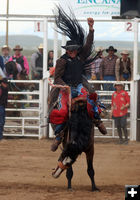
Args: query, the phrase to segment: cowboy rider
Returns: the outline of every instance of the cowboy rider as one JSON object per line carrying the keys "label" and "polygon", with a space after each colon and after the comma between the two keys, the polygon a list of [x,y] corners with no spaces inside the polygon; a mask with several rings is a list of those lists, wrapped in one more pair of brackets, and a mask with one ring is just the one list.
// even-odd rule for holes
{"label": "cowboy rider", "polygon": [[[82,47],[74,41],[70,40],[71,41],[67,41],[66,46],[62,46],[66,51],[66,53],[59,58],[56,63],[56,66],[54,80],[54,84],[57,84],[65,86],[67,85],[71,87],[71,94],[72,98],[73,98],[79,95],[79,89],[83,88],[83,86],[89,90],[87,91],[92,90],[89,84],[85,78],[83,78],[83,70],[84,72],[83,65],[84,61],[86,60],[89,55],[90,54],[93,42],[94,31],[93,26],[94,22],[93,18],[88,18],[87,20],[89,28],[89,32],[85,45]],[[55,133],[56,137],[53,144],[52,143],[51,150],[55,152],[61,142],[61,138],[59,135],[63,128],[65,123],[61,123],[56,126]],[[56,101],[59,95],[60,88],[53,88],[51,91],[49,101],[49,108]],[[100,121],[100,119],[99,118],[100,123],[98,121],[97,125],[102,134],[106,134],[107,132],[105,127],[104,126],[103,122]]]}

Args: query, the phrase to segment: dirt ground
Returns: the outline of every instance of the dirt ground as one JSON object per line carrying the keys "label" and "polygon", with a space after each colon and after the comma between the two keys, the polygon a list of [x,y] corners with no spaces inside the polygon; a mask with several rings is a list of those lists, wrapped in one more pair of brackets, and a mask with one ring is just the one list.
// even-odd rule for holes
{"label": "dirt ground", "polygon": [[0,144],[0,200],[68,200],[72,199],[79,200],[104,200],[124,200],[125,192],[124,194],[125,185],[135,185],[140,184],[140,143],[136,142],[130,142],[128,146],[122,145],[116,145],[113,140],[96,140],[95,145],[95,149],[94,164],[96,185],[100,188],[101,192],[91,192],[90,180],[86,172],[86,164],[85,155],[83,154],[78,158],[77,162],[73,165],[74,169],[74,175],[72,183],[73,187],[73,191],[68,191],[66,186],[67,182],[65,175],[65,171],[58,179],[54,179],[51,175],[52,169],[56,167],[58,157],[61,151],[60,149],[54,153],[50,151],[50,147],[52,140],[23,139],[22,139],[4,139]]}

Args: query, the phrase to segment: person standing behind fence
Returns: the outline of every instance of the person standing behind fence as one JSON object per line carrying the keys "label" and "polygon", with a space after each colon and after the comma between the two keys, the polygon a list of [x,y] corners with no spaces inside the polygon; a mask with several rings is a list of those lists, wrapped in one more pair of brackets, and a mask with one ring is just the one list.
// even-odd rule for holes
{"label": "person standing behind fence", "polygon": [[8,86],[7,79],[5,78],[0,77],[0,142],[3,138],[3,130],[5,122],[5,107],[7,106],[8,92]]}
{"label": "person standing behind fence", "polygon": [[[96,80],[100,80],[100,66],[102,62],[104,57],[103,56],[103,51],[104,51],[103,47],[97,47],[95,50],[97,54],[97,56],[95,60],[94,59],[95,69],[95,78]],[[101,88],[101,84],[95,84],[95,90],[100,90]]]}
{"label": "person standing behind fence", "polygon": [[123,50],[121,53],[121,58],[119,58],[116,60],[116,64],[115,69],[116,77],[117,81],[128,81],[132,80],[133,72],[133,65],[131,60],[129,56],[128,58],[129,54],[129,52],[127,50]]}
{"label": "person standing behind fence", "polygon": [[34,79],[38,80],[42,79],[43,75],[43,44],[40,44],[38,48],[38,51],[32,54],[31,59],[31,63],[32,75],[32,79]]}
{"label": "person standing behind fence", "polygon": [[0,54],[0,76],[5,77],[4,69],[4,65],[3,58]]}
{"label": "person standing behind fence", "polygon": [[26,74],[29,75],[29,65],[26,57],[21,54],[21,52],[23,49],[20,45],[16,45],[13,49],[14,53],[15,52],[14,56],[11,56],[9,60],[9,61],[13,61],[19,64],[21,65],[19,66],[21,66],[23,71],[26,71]]}
{"label": "person standing behind fence", "polygon": [[2,55],[4,64],[5,64],[10,60],[8,59],[12,56],[8,55],[10,54],[10,48],[6,45],[5,44],[2,48]]}
{"label": "person standing behind fence", "polygon": [[4,70],[4,63],[3,58],[0,54],[0,66],[1,70]]}
{"label": "person standing behind fence", "polygon": [[53,60],[54,54],[53,50],[50,50],[48,53],[48,66],[47,70],[50,70],[51,66],[52,68],[54,64],[53,65]]}
{"label": "person standing behind fence", "polygon": [[[115,124],[117,128],[117,130],[119,137],[119,144],[128,144],[128,139],[127,122],[127,118],[128,108],[130,104],[130,98],[128,94],[124,89],[124,84],[120,82],[118,82],[114,84],[114,86],[116,90],[112,95],[111,111],[110,116],[112,118],[115,120]],[[125,140],[123,140],[122,131],[123,130],[125,138]]]}
{"label": "person standing behind fence", "polygon": [[[115,73],[115,67],[116,61],[118,57],[118,56],[114,54],[117,52],[117,48],[116,50],[113,46],[110,46],[107,50],[106,48],[106,52],[108,53],[108,56],[105,57],[101,63],[100,68],[100,78],[101,80],[114,81],[116,80]],[[114,90],[113,84],[104,84],[104,90]]]}

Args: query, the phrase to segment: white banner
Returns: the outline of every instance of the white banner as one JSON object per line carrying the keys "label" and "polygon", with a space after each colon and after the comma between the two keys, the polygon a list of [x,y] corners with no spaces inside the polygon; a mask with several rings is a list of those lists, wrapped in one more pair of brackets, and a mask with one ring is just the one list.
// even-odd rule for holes
{"label": "white banner", "polygon": [[113,16],[119,16],[120,14],[120,0],[60,0],[60,4],[65,11],[68,12],[68,8],[72,8],[78,20],[79,19],[84,19],[88,17],[92,17],[95,19],[108,19],[112,17]]}

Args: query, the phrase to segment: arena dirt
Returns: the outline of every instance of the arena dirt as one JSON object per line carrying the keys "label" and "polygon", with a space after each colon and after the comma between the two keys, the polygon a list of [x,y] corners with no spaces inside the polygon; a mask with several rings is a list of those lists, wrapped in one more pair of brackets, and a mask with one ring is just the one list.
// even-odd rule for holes
{"label": "arena dirt", "polygon": [[94,164],[96,185],[100,188],[101,192],[91,192],[90,180],[86,172],[86,163],[85,156],[83,153],[74,165],[73,190],[68,192],[66,185],[67,181],[65,177],[65,171],[58,180],[51,177],[52,169],[56,167],[58,157],[61,151],[60,149],[54,153],[50,151],[51,140],[23,139],[7,139],[0,142],[0,200],[68,200],[72,199],[79,200],[124,200],[124,190],[126,184],[131,184],[133,185],[140,184],[140,143],[132,142],[127,146],[121,145],[117,145],[112,141],[102,140],[104,141],[97,140],[95,143],[95,149]]}

